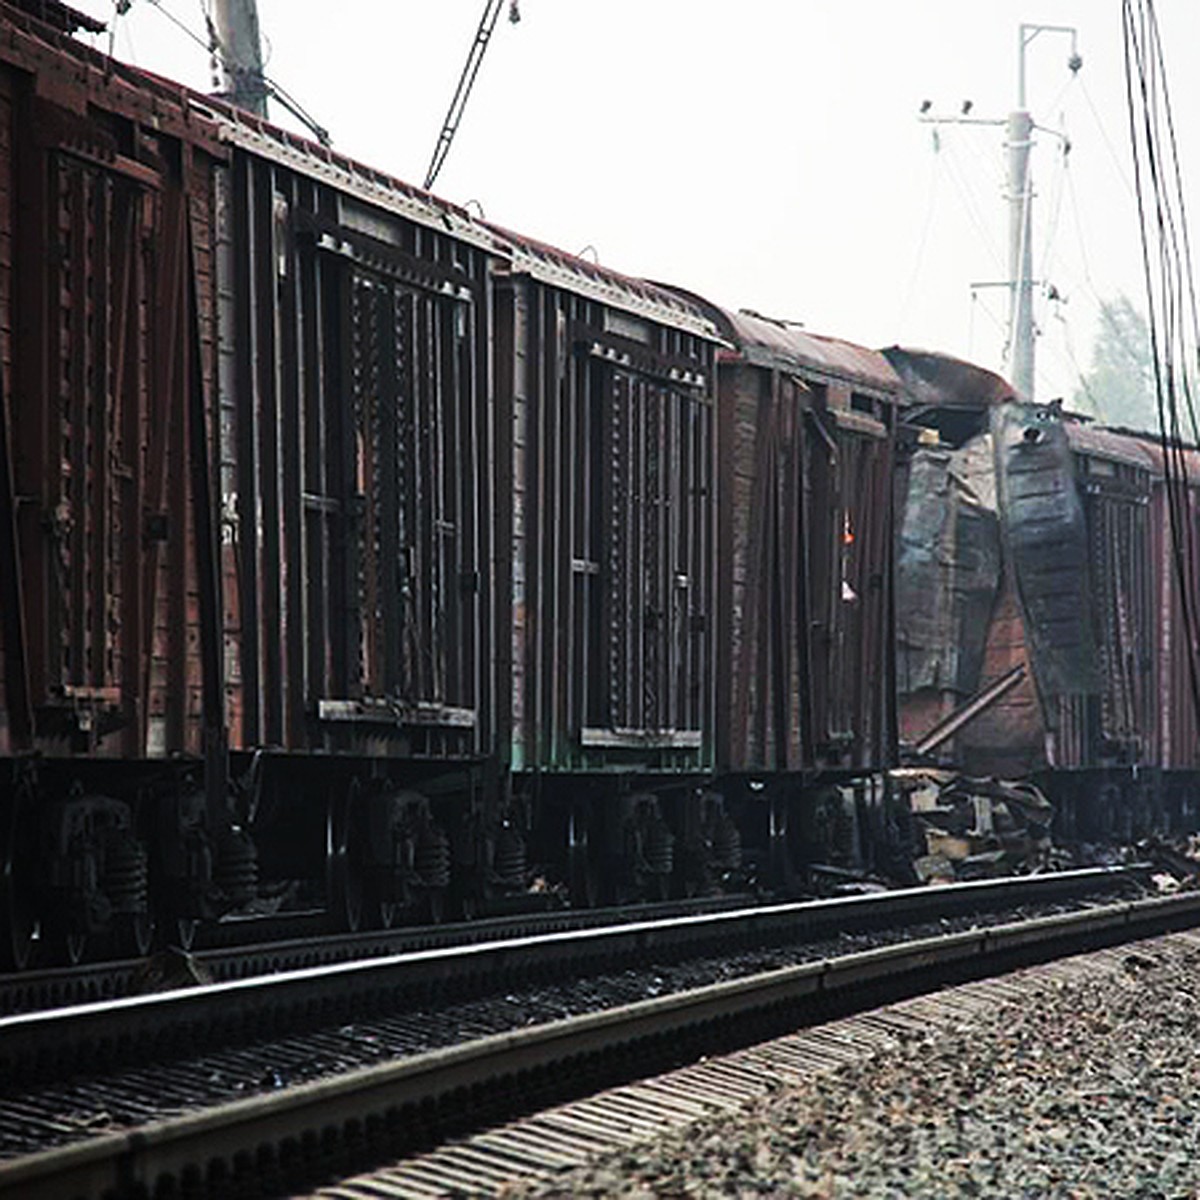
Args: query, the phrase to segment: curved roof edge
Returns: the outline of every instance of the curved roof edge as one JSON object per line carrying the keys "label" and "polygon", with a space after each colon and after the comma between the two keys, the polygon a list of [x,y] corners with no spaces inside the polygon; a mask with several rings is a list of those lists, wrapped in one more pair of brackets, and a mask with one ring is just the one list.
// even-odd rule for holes
{"label": "curved roof edge", "polygon": [[883,354],[878,351],[838,338],[813,333],[797,323],[768,317],[751,310],[731,310],[715,304],[704,297],[668,284],[671,290],[697,305],[707,314],[730,347],[741,359],[753,365],[817,375],[846,382],[858,388],[894,395],[900,391],[902,381]]}
{"label": "curved roof edge", "polygon": [[897,372],[911,401],[920,405],[974,409],[986,408],[1019,398],[1014,388],[997,373],[949,354],[892,345],[881,352]]}

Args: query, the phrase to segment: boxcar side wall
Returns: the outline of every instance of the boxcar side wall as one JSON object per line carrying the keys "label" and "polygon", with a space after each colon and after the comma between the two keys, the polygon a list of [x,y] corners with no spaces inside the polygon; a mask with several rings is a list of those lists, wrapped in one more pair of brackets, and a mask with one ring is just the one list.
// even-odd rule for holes
{"label": "boxcar side wall", "polygon": [[721,764],[733,771],[799,771],[813,763],[813,704],[811,692],[809,592],[815,582],[808,568],[808,523],[806,517],[806,426],[811,420],[811,393],[801,381],[780,372],[729,360],[720,365],[720,560],[725,566],[720,576],[717,722]]}
{"label": "boxcar side wall", "polygon": [[517,770],[700,770],[713,760],[714,523],[712,349],[704,340],[522,274],[508,281],[499,309],[509,326],[499,332],[502,409],[511,414],[512,476],[511,542],[513,583],[512,764]]}
{"label": "boxcar side wall", "polygon": [[488,256],[479,249],[367,204],[272,157],[239,151],[228,179],[228,252],[234,286],[223,299],[223,507],[229,555],[226,666],[231,725],[238,743],[388,754],[474,754],[494,744],[491,508],[492,418],[487,380],[490,331]]}
{"label": "boxcar side wall", "polygon": [[5,98],[3,284],[13,333],[2,352],[9,464],[1,517],[17,537],[7,552],[19,568],[20,607],[5,623],[6,683],[11,748],[112,756],[200,752],[204,714],[203,626],[214,591],[198,574],[194,535],[213,432],[212,176],[220,152],[211,126],[158,96],[140,93],[101,73],[86,54],[53,56],[16,20],[0,56],[0,93]]}
{"label": "boxcar side wall", "polygon": [[[1161,468],[1161,453],[1156,445],[1145,447],[1157,466],[1151,489],[1148,511],[1152,588],[1155,682],[1152,690],[1159,760],[1165,769],[1189,771],[1200,767],[1200,725],[1193,693],[1183,598],[1174,553],[1167,491]],[[1200,611],[1200,566],[1194,551],[1200,545],[1200,453],[1192,452],[1185,455],[1189,478],[1177,509],[1194,553],[1185,557],[1185,582],[1193,620]]]}

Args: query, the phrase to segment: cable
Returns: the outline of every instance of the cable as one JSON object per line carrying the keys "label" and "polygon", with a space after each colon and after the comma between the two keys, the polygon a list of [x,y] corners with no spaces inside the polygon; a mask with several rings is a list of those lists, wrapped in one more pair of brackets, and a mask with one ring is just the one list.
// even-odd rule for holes
{"label": "cable", "polygon": [[924,262],[925,251],[936,205],[940,169],[935,129],[934,167],[931,172],[924,219],[912,270],[903,299],[897,324],[902,324],[905,316],[911,309],[912,302],[916,291],[919,274]]}
{"label": "cable", "polygon": [[[1153,0],[1123,0],[1122,13],[1127,106],[1150,333],[1172,559],[1179,597],[1195,717],[1200,724],[1200,653],[1194,597],[1190,591],[1196,559],[1195,532],[1190,512],[1187,461],[1181,436],[1181,401],[1195,440],[1199,442],[1191,374],[1200,337],[1183,191],[1163,51]],[[1190,330],[1185,328],[1183,308],[1190,310]],[[1168,134],[1164,144],[1160,124],[1165,118]],[[1153,201],[1152,214],[1148,212],[1147,198]]]}
{"label": "cable", "polygon": [[[322,145],[327,146],[332,143],[328,130],[315,119],[274,80],[264,73],[261,78],[270,96],[278,101],[283,107],[304,124]],[[202,12],[208,22],[210,38],[204,39],[163,5],[162,0],[146,0],[150,4],[192,41],[210,55],[216,54],[225,59],[224,51],[219,42],[212,24],[209,9],[202,4]]]}

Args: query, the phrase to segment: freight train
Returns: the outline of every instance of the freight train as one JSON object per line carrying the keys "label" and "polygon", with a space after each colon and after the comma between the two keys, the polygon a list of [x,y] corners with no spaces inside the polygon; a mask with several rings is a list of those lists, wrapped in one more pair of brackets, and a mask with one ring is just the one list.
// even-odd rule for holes
{"label": "freight train", "polygon": [[158,935],[188,945],[198,925],[230,913],[323,905],[344,928],[465,913],[537,887],[581,903],[699,892],[790,873],[815,833],[803,816],[815,786],[852,788],[869,807],[896,746],[891,664],[891,477],[899,382],[884,357],[615,273],[485,222],[424,192],[183,88],[106,59],[69,34],[87,20],[54,3],[0,7],[0,578],[4,579],[0,919],[6,965],[146,951]]}
{"label": "freight train", "polygon": [[[986,424],[1010,408],[1000,380],[944,357],[870,350],[579,260],[209,98],[108,59],[70,35],[88,20],[49,0],[0,3],[0,957],[5,968],[191,943],[198,927],[229,915],[323,908],[342,929],[469,915],[537,893],[577,905],[797,884],[804,867],[848,835],[877,856],[896,841],[886,775],[908,741],[1017,666],[1008,627],[1041,604],[1031,589],[1038,546],[960,482]],[[1035,688],[1019,751],[992,768],[1092,766],[1079,750],[1114,732],[1099,675],[1062,685],[1092,643],[1057,652],[1055,620],[1030,626],[1021,688],[958,735],[955,753]],[[1120,638],[1125,663],[1165,584],[1149,533],[1138,609],[1121,602],[1088,635]],[[1127,744],[1128,768],[1174,765],[1196,733],[1157,718],[1155,749]],[[1086,450],[1118,481],[1156,505],[1151,450],[1142,469]],[[1121,720],[1136,722],[1157,700],[1147,678],[1121,692]],[[910,525],[921,511],[950,539],[928,563]],[[1105,547],[1123,553],[1131,528],[1121,508]],[[1047,646],[1066,664],[1042,674],[1035,657]],[[1069,505],[1058,516],[1072,537],[1085,529]]]}

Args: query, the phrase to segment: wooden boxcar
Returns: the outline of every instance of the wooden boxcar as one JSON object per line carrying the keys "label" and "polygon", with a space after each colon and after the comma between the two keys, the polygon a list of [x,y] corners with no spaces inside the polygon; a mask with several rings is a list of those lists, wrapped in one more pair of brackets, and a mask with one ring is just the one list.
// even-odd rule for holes
{"label": "wooden boxcar", "polygon": [[882,355],[848,342],[809,333],[798,325],[707,306],[728,345],[718,354],[719,454],[717,710],[719,786],[743,831],[761,845],[766,838],[771,871],[785,875],[812,858],[862,861],[861,847],[833,846],[824,825],[843,823],[841,809],[849,807],[866,843],[864,819],[881,813],[882,771],[894,764],[896,743],[892,576],[892,475],[899,378]]}
{"label": "wooden boxcar", "polygon": [[652,285],[613,273],[506,230],[496,234],[511,262],[497,280],[496,393],[502,428],[498,546],[511,576],[511,602],[497,613],[498,625],[511,633],[501,768],[511,772],[519,812],[535,831],[535,853],[543,864],[569,854],[569,877],[577,898],[666,892],[677,877],[704,873],[696,833],[701,788],[714,763],[715,553],[715,336],[711,322],[690,301]]}
{"label": "wooden boxcar", "polygon": [[391,177],[100,55],[66,33],[80,18],[59,6],[35,5],[40,17],[6,6],[0,58],[0,469],[0,574],[4,575],[0,914],[7,960],[25,962],[36,936],[70,960],[98,933],[145,950],[156,922],[186,943],[197,922],[249,904],[325,903],[349,926],[525,890],[535,875],[617,895],[665,891],[679,883],[675,843],[715,762],[715,332],[691,302],[486,224]]}

